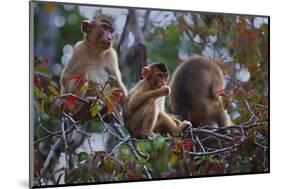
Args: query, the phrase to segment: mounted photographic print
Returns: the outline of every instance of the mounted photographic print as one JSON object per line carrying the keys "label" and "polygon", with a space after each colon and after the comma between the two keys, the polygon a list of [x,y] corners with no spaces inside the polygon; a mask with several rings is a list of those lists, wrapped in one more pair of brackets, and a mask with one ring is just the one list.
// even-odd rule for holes
{"label": "mounted photographic print", "polygon": [[30,1],[30,188],[141,181],[246,174],[269,173],[269,22],[269,16],[192,11],[188,10],[169,10],[150,8],[120,7],[114,6],[35,1]]}

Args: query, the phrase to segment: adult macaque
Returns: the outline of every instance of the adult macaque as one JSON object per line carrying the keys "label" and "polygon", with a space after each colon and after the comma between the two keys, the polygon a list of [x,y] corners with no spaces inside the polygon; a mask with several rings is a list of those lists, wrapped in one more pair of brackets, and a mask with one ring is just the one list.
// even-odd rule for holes
{"label": "adult macaque", "polygon": [[179,65],[174,74],[171,80],[170,86],[172,92],[170,96],[170,105],[172,113],[181,117],[180,119],[186,119],[192,122],[193,126],[197,126],[210,124],[217,123],[220,127],[232,124],[231,123],[230,119],[223,107],[221,96],[223,92],[224,82],[224,73],[222,67],[221,67],[223,63],[218,61],[213,60],[199,56],[195,56],[186,61]]}
{"label": "adult macaque", "polygon": [[82,31],[84,32],[84,36],[83,40],[78,42],[75,46],[73,54],[69,62],[64,69],[62,73],[60,81],[61,87],[61,94],[72,93],[77,95],[83,97],[87,96],[87,87],[90,83],[88,81],[104,85],[108,78],[112,75],[116,78],[118,87],[122,89],[125,96],[126,96],[127,92],[125,87],[121,79],[121,74],[118,67],[118,61],[116,51],[112,47],[112,35],[114,30],[111,22],[104,18],[95,18],[91,20],[83,21],[82,26]]}
{"label": "adult macaque", "polygon": [[133,137],[140,138],[146,138],[152,139],[156,136],[156,132],[163,130],[167,131],[177,136],[190,123],[186,121],[182,122],[168,115],[164,110],[164,106],[165,96],[168,96],[170,93],[170,89],[167,83],[169,75],[166,65],[162,63],[155,63],[147,66],[142,69],[143,79],[136,84],[130,91],[124,103],[124,117],[125,123]]}

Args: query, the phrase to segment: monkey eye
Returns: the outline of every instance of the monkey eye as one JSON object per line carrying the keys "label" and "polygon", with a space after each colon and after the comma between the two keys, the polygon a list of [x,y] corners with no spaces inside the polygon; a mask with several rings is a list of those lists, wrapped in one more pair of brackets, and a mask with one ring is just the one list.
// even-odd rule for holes
{"label": "monkey eye", "polygon": [[114,29],[110,26],[106,24],[103,24],[102,27],[103,29],[110,32],[111,33],[115,32],[114,31]]}
{"label": "monkey eye", "polygon": [[163,76],[163,74],[162,73],[158,73],[157,76],[162,78]]}

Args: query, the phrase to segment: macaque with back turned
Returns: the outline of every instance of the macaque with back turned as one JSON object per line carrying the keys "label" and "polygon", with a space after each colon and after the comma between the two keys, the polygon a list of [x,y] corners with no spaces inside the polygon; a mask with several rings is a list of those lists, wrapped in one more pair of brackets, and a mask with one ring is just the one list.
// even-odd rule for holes
{"label": "macaque with back turned", "polygon": [[170,108],[172,113],[178,116],[183,120],[186,119],[191,121],[193,126],[198,127],[198,126],[214,124],[214,123],[221,127],[233,124],[232,123],[228,115],[224,109],[221,97],[224,92],[224,72],[223,68],[226,66],[222,62],[214,60],[200,56],[194,56],[180,64],[177,68],[173,75],[171,80],[170,85],[172,92],[169,99],[170,101]]}
{"label": "macaque with back turned", "polygon": [[170,89],[167,84],[169,75],[166,65],[162,63],[155,63],[147,66],[142,69],[143,79],[136,84],[129,92],[127,97],[124,103],[124,119],[125,123],[129,130],[132,136],[138,138],[146,138],[153,139],[158,135],[155,133],[163,130],[175,135],[173,136],[178,136],[185,127],[191,123],[187,121],[182,122],[174,118],[166,113],[164,109],[165,96],[168,96],[170,93]]}

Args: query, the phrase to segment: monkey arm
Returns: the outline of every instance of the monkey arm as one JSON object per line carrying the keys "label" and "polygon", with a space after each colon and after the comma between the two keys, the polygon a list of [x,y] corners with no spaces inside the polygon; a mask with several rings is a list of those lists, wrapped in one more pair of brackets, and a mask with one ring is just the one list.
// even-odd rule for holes
{"label": "monkey arm", "polygon": [[179,136],[180,132],[189,125],[191,124],[190,122],[186,121],[180,122],[182,121],[180,121],[163,111],[161,111],[158,116],[158,117],[156,125],[156,129],[162,129],[159,127],[163,127],[163,129],[169,132],[175,136]]}
{"label": "monkey arm", "polygon": [[128,108],[129,110],[133,110],[137,109],[141,106],[148,100],[152,98],[157,98],[163,96],[160,89],[154,89],[156,90],[152,90],[144,92],[139,92],[137,91],[134,93],[132,95],[129,99],[128,104]]}
{"label": "monkey arm", "polygon": [[181,130],[180,126],[179,128],[178,126],[180,122],[179,123],[173,120],[171,116],[170,116],[166,113],[163,111],[159,113],[157,123],[157,127],[161,127],[162,126],[166,129],[171,133],[175,134],[179,132],[179,130]]}
{"label": "monkey arm", "polygon": [[114,74],[116,74],[117,82],[118,86],[123,90],[124,94],[124,96],[127,96],[128,94],[127,90],[121,79],[121,74],[119,70],[116,70],[118,71]]}
{"label": "monkey arm", "polygon": [[109,73],[110,74],[116,77],[116,81],[119,88],[120,87],[124,93],[124,96],[127,96],[128,93],[126,88],[122,81],[121,73],[119,69],[118,58],[118,56],[116,52],[112,47],[109,51],[109,60],[106,66],[106,69]]}
{"label": "monkey arm", "polygon": [[124,96],[127,96],[128,93],[126,88],[122,81],[121,76],[121,74],[118,67],[118,63],[117,60],[114,60],[112,65],[107,67],[107,69],[106,69],[109,73],[110,74],[116,77],[116,79],[118,87],[120,87],[124,93]]}

